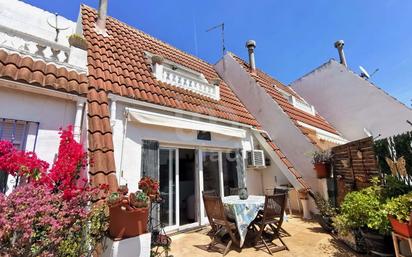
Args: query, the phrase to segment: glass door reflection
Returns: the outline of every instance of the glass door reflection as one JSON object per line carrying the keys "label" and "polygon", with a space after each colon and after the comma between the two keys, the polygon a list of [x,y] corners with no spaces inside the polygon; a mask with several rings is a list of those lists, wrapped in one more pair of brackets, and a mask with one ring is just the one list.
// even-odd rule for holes
{"label": "glass door reflection", "polygon": [[159,162],[160,166],[159,169],[159,178],[160,192],[163,202],[160,207],[160,218],[162,223],[167,227],[177,225],[176,220],[176,150],[174,149],[161,148],[159,154]]}

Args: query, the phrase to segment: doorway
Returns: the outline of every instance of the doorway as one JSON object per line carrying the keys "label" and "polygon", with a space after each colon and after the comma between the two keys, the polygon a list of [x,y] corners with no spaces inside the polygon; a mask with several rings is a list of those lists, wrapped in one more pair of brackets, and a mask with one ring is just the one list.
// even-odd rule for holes
{"label": "doorway", "polygon": [[183,230],[207,224],[208,220],[203,206],[202,191],[208,191],[212,190],[222,197],[229,195],[229,188],[234,188],[238,186],[236,156],[234,151],[227,151],[197,148],[197,149],[166,147],[161,147],[159,151],[159,173],[160,191],[163,202],[160,208],[160,217],[161,221],[165,226],[167,231]]}
{"label": "doorway", "polygon": [[180,227],[181,226],[198,222],[197,207],[197,197],[196,190],[197,186],[196,165],[196,151],[193,149],[179,149],[179,204],[180,208],[179,209],[180,213],[179,218]]}

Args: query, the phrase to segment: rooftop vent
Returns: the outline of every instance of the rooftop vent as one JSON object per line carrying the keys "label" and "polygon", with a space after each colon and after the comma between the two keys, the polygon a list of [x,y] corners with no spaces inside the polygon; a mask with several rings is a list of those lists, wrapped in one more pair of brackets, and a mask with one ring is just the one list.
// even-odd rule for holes
{"label": "rooftop vent", "polygon": [[251,71],[255,71],[256,69],[255,61],[254,50],[256,47],[256,42],[253,40],[248,40],[246,43],[246,48],[248,49],[249,59],[249,64]]}
{"label": "rooftop vent", "polygon": [[344,45],[344,41],[343,40],[339,40],[337,41],[336,41],[334,45],[338,50],[339,55],[340,59],[340,63],[346,67],[347,67],[347,64],[345,56],[343,49]]}

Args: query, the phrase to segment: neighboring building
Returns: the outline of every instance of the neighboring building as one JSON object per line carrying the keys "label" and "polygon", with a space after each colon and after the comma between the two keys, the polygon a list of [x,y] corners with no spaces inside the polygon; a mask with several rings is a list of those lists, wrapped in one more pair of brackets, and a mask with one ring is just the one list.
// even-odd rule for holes
{"label": "neighboring building", "polygon": [[[84,117],[84,109],[88,87],[86,63],[87,59],[86,51],[69,46],[67,37],[76,30],[76,23],[58,16],[59,26],[66,26],[66,30],[62,30],[56,42],[56,30],[48,25],[48,21],[55,21],[55,15],[19,1],[9,0],[0,0],[0,132],[0,140],[10,140],[19,149],[36,152],[38,157],[52,164],[58,149],[60,138],[59,129],[70,124],[75,125],[75,134],[80,139],[82,130],[85,130]],[[12,177],[8,177],[8,187],[0,190],[9,192],[15,183]],[[1,181],[0,185],[4,185]]]}
{"label": "neighboring building", "polygon": [[254,57],[255,41],[248,41],[247,46],[249,50],[249,63],[245,62],[231,53],[226,54],[215,66],[218,73],[224,79],[246,107],[280,148],[291,163],[302,175],[304,180],[316,191],[324,191],[324,185],[320,185],[313,168],[311,161],[311,154],[316,150],[329,148],[335,145],[347,142],[334,127],[329,124],[323,117],[318,114],[314,106],[300,96],[290,88],[256,68]]}
{"label": "neighboring building", "polygon": [[345,67],[346,61],[345,59],[342,64],[332,59],[301,78],[292,83],[291,86],[295,91],[316,106],[317,111],[324,117],[348,139],[352,141],[369,136],[384,138],[397,134],[412,130],[412,110],[408,107],[375,85],[368,81],[364,74],[362,77]]}

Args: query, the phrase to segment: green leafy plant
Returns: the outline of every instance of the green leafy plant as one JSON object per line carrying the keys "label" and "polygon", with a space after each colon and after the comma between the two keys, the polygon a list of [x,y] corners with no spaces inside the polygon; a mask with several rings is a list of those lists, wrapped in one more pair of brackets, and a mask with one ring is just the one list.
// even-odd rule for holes
{"label": "green leafy plant", "polygon": [[137,191],[137,192],[130,194],[130,204],[134,207],[140,208],[144,208],[148,206],[149,202],[149,198],[147,194],[145,192],[141,191]]}
{"label": "green leafy plant", "polygon": [[81,35],[77,34],[73,34],[68,37],[69,44],[72,46],[78,47],[82,49],[87,50],[87,42],[85,38]]}
{"label": "green leafy plant", "polygon": [[387,217],[387,213],[384,207],[386,199],[382,195],[383,186],[381,186],[378,178],[373,178],[371,181],[373,185],[362,190],[348,193],[341,205],[340,209],[340,213],[334,220],[334,225],[337,230],[344,235],[348,233],[349,231],[360,228],[367,228],[378,231],[381,234],[387,234],[390,230],[390,225]]}
{"label": "green leafy plant", "polygon": [[112,192],[107,198],[107,200],[106,200],[109,205],[113,205],[121,201],[121,198],[119,193],[117,192]]}
{"label": "green leafy plant", "polygon": [[385,206],[385,210],[388,214],[392,216],[398,220],[404,222],[409,222],[412,209],[412,193],[408,193],[410,194],[403,195],[393,198],[387,202]]}
{"label": "green leafy plant", "polygon": [[321,215],[325,217],[335,217],[337,214],[337,210],[336,208],[332,206],[331,202],[324,199],[322,195],[321,194],[317,192],[314,196],[315,203]]}
{"label": "green leafy plant", "polygon": [[390,175],[389,175],[385,177],[385,186],[384,184],[382,195],[386,198],[391,198],[406,194],[411,191],[411,187],[407,185],[402,181],[395,177]]}
{"label": "green leafy plant", "polygon": [[312,162],[313,164],[320,163],[329,163],[331,162],[331,158],[332,156],[330,151],[328,150],[319,150],[321,151],[316,151],[312,153]]}

